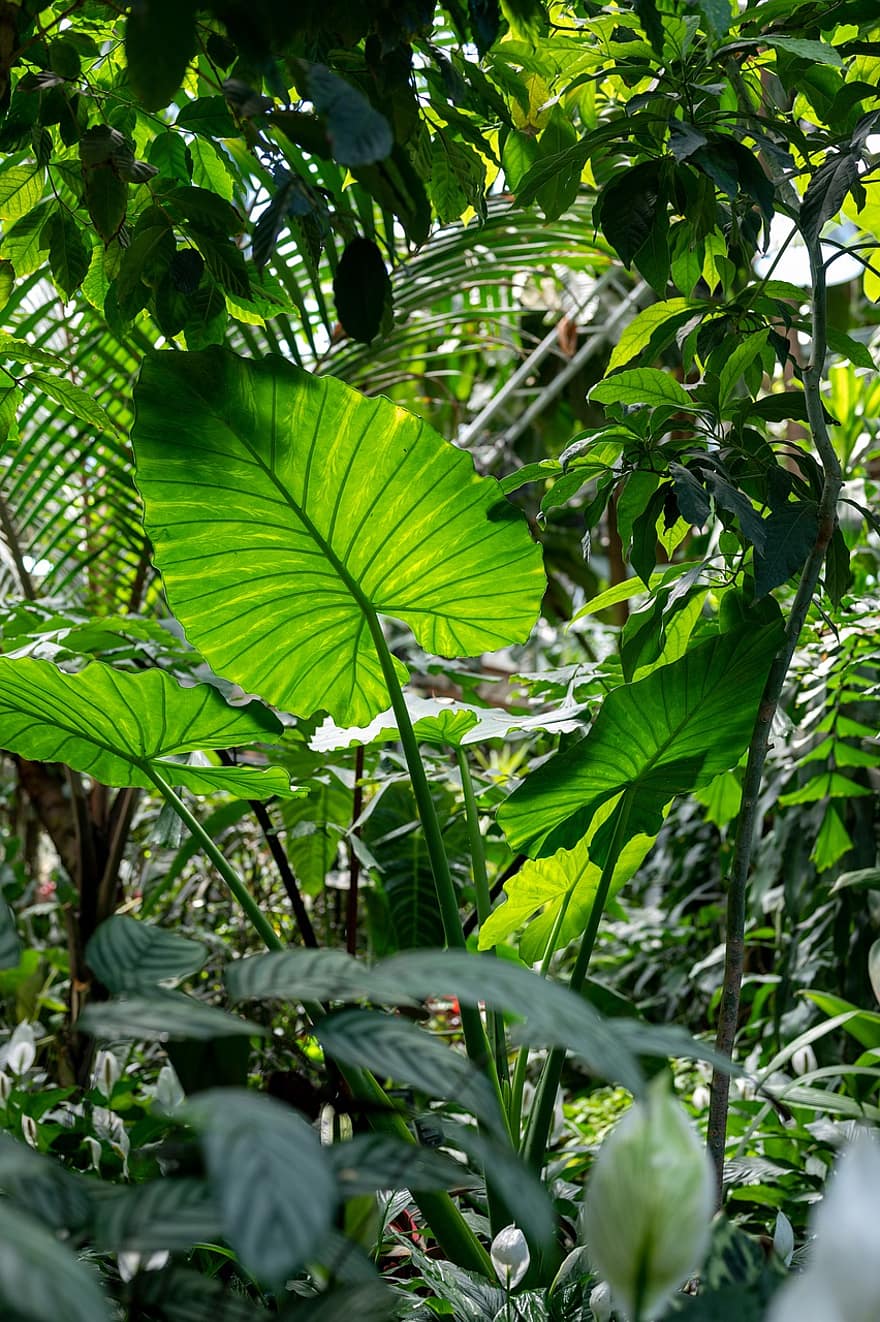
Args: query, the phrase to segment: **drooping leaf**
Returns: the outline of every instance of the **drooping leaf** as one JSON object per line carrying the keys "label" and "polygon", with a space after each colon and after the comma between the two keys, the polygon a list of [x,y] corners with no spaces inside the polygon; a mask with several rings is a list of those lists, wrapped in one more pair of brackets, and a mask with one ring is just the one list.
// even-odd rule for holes
{"label": "drooping leaf", "polygon": [[358,236],[347,244],[334,276],[333,287],[339,321],[348,335],[357,340],[368,344],[374,339],[390,315],[392,294],[391,283],[379,250],[374,241]]}
{"label": "drooping leaf", "polygon": [[477,1071],[464,1055],[404,1019],[369,1010],[347,1010],[332,1015],[316,1024],[315,1033],[327,1053],[343,1063],[369,1069],[379,1076],[419,1089],[430,1096],[443,1098],[464,1107],[498,1133],[503,1132],[503,1123],[493,1090],[486,1077]]}
{"label": "drooping leaf", "polygon": [[50,266],[54,282],[66,297],[70,298],[82,283],[89,268],[91,254],[83,238],[80,226],[66,211],[55,210],[44,225],[41,235],[41,243],[48,248]]}
{"label": "drooping leaf", "polygon": [[630,797],[629,834],[657,835],[664,808],[674,797],[701,787],[736,764],[748,742],[765,679],[781,637],[780,619],[772,623],[755,622],[693,646],[681,659],[609,694],[587,738],[532,773],[498,811],[511,847],[541,858],[561,848],[573,848],[588,830],[598,807],[626,791]]}
{"label": "drooping leaf", "polygon": [[147,524],[172,606],[191,638],[218,671],[287,710],[305,714],[326,709],[340,724],[363,724],[389,704],[371,634],[381,613],[409,622],[424,648],[445,655],[470,655],[525,638],[537,613],[543,582],[539,553],[519,515],[497,518],[497,483],[475,476],[471,457],[445,443],[428,426],[383,399],[367,399],[331,378],[314,378],[275,358],[249,364],[223,350],[196,354],[164,353],[149,355],[137,391],[137,480],[147,507]]}
{"label": "drooping leaf", "polygon": [[349,1141],[333,1144],[325,1149],[325,1153],[337,1179],[341,1196],[347,1198],[387,1189],[409,1189],[415,1192],[450,1189],[472,1183],[472,1177],[450,1158],[430,1148],[405,1142],[392,1136],[377,1134],[357,1135]]}
{"label": "drooping leaf", "polygon": [[118,430],[104,409],[87,390],[57,374],[40,371],[30,373],[29,381],[46,395],[97,433],[111,433]]}
{"label": "drooping leaf", "polygon": [[88,965],[111,993],[146,989],[166,980],[179,980],[199,970],[207,959],[208,951],[204,946],[177,933],[135,919],[127,915],[115,915],[102,922],[89,941],[85,952]]}
{"label": "drooping leaf", "polygon": [[44,171],[27,165],[9,167],[0,173],[0,218],[9,225],[27,215],[39,202],[42,197],[45,179]]}
{"label": "drooping leaf", "polygon": [[372,165],[388,157],[394,144],[394,136],[387,120],[360,91],[321,64],[308,65],[306,80],[309,97],[318,112],[326,117],[328,135],[333,148],[334,157],[339,163],[351,167]]}
{"label": "drooping leaf", "polygon": [[848,152],[840,152],[830,157],[813,175],[804,195],[800,211],[800,228],[809,246],[815,247],[825,223],[837,215],[847,195],[859,179],[858,165],[855,156]]}
{"label": "drooping leaf", "polygon": [[145,994],[89,1004],[78,1019],[78,1026],[96,1038],[104,1041],[143,1040],[148,1041],[187,1040],[203,1041],[217,1038],[258,1035],[266,1031],[254,1024],[179,993],[157,989]]}
{"label": "drooping leaf", "polygon": [[597,200],[594,215],[605,237],[617,252],[625,266],[629,268],[636,254],[650,236],[658,210],[666,208],[666,201],[661,195],[660,162],[653,160],[637,164],[617,175],[603,188]]}
{"label": "drooping leaf", "polygon": [[221,1205],[225,1234],[246,1268],[263,1281],[279,1284],[317,1250],[331,1222],[337,1197],[332,1169],[313,1130],[298,1114],[272,1099],[242,1089],[224,1088],[201,1093],[186,1105],[186,1117],[200,1133],[209,1177]]}
{"label": "drooping leaf", "polygon": [[141,0],[132,9],[126,23],[125,48],[128,79],[137,97],[149,111],[167,106],[180,87],[188,64],[196,52],[195,0]]}
{"label": "drooping leaf", "polygon": [[189,766],[173,759],[193,750],[235,747],[277,735],[281,728],[277,718],[257,703],[243,708],[229,707],[217,690],[205,685],[183,688],[163,671],[124,672],[97,661],[76,674],[65,673],[46,660],[0,658],[0,745],[31,760],[61,762],[110,786],[154,786],[149,770],[199,794],[222,789],[251,798],[291,793],[288,776],[279,768]]}
{"label": "drooping leaf", "polygon": [[350,1001],[370,999],[385,1004],[418,1004],[418,1000],[407,995],[406,991],[342,950],[317,949],[313,950],[286,950],[234,961],[227,966],[224,977],[233,1000],[254,999],[289,999],[301,1001]]}
{"label": "drooping leaf", "polygon": [[18,935],[14,915],[0,890],[0,969],[14,968],[18,965],[21,951],[21,945]]}
{"label": "drooping leaf", "polygon": [[201,1179],[163,1177],[129,1188],[108,1188],[98,1203],[96,1222],[96,1239],[101,1247],[112,1252],[133,1252],[147,1255],[165,1250],[185,1253],[196,1244],[220,1237],[223,1232],[222,1218],[217,1201],[208,1185]]}
{"label": "drooping leaf", "polygon": [[764,522],[765,536],[763,546],[755,551],[755,594],[760,598],[782,584],[802,568],[816,540],[818,533],[817,507],[812,501],[788,502],[772,512]]}
{"label": "drooping leaf", "polygon": [[5,1314],[38,1322],[111,1322],[111,1310],[99,1287],[96,1274],[77,1258],[72,1249],[63,1244],[50,1231],[4,1199],[0,1203],[0,1300]]}
{"label": "drooping leaf", "polygon": [[247,1296],[234,1293],[222,1277],[211,1277],[199,1271],[174,1266],[161,1271],[144,1271],[137,1273],[128,1287],[133,1305],[162,1318],[164,1322],[222,1322],[266,1322],[269,1315],[264,1308],[250,1301]]}
{"label": "drooping leaf", "polygon": [[608,365],[609,373],[625,365],[645,349],[659,330],[666,329],[673,330],[690,316],[698,305],[685,298],[673,298],[653,304],[641,310],[626,326],[612,352]]}

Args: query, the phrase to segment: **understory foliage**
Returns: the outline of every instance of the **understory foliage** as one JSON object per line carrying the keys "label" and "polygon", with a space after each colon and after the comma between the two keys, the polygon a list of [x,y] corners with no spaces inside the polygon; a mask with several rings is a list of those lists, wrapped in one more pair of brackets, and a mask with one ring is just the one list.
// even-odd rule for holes
{"label": "understory foliage", "polygon": [[880,1309],[876,1124],[880,1119],[878,752],[880,386],[875,371],[880,279],[880,24],[874,0],[583,0],[325,1],[0,2],[0,1002],[0,1303],[9,1322],[435,1318],[725,1322],[874,1322]]}

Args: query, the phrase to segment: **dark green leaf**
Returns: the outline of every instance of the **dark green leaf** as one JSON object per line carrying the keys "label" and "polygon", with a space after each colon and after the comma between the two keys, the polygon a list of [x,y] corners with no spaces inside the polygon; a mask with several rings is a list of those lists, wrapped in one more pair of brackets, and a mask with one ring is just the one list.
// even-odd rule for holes
{"label": "dark green leaf", "polygon": [[337,1196],[333,1174],[317,1136],[298,1114],[273,1099],[240,1089],[226,1088],[203,1093],[186,1105],[186,1118],[199,1130],[209,1176],[222,1209],[225,1234],[247,1270],[268,1283],[280,1283],[313,1255],[318,1257],[322,1239],[330,1227]]}
{"label": "dark green leaf", "polygon": [[252,1036],[264,1034],[266,1030],[244,1020],[181,994],[156,990],[148,995],[135,996],[87,1005],[77,1024],[92,1036],[103,1041],[143,1040],[147,1041],[184,1040],[193,1039],[197,1041],[236,1035]]}
{"label": "dark green leaf", "polygon": [[370,1069],[375,1074],[418,1089],[430,1096],[443,1098],[467,1109],[497,1133],[503,1133],[503,1123],[494,1092],[486,1077],[477,1071],[464,1055],[404,1019],[370,1010],[346,1010],[332,1015],[316,1024],[315,1033],[327,1053],[343,1063]]}
{"label": "dark green leaf", "polygon": [[419,246],[427,239],[431,221],[431,211],[424,186],[405,152],[399,145],[395,145],[390,156],[374,165],[355,167],[352,172],[357,180],[372,196],[381,208],[392,211],[399,219],[410,241]]}
{"label": "dark green leaf", "polygon": [[336,1176],[341,1197],[347,1198],[387,1189],[409,1189],[415,1192],[443,1190],[474,1184],[473,1177],[456,1162],[433,1149],[413,1144],[383,1134],[357,1135],[350,1141],[333,1144],[325,1149],[325,1154]]}
{"label": "dark green leaf", "polygon": [[77,1260],[74,1252],[36,1221],[14,1208],[5,1199],[0,1202],[0,1299],[6,1313],[39,1322],[109,1322],[113,1314],[98,1285],[97,1277],[91,1269]]}
{"label": "dark green leaf", "polygon": [[208,951],[204,946],[175,932],[142,922],[126,915],[116,915],[104,921],[88,942],[85,954],[90,968],[112,993],[151,988],[161,981],[178,980],[198,971],[207,959]]}
{"label": "dark green leaf", "polygon": [[784,583],[802,568],[816,541],[818,533],[817,508],[813,502],[791,502],[774,509],[764,522],[765,540],[763,548],[755,551],[755,593],[758,598],[765,596],[776,587]]}
{"label": "dark green leaf", "polygon": [[219,96],[201,97],[185,103],[179,111],[175,122],[178,128],[212,139],[238,137],[238,131],[233,120],[224,97]]}
{"label": "dark green leaf", "polygon": [[342,950],[288,950],[241,959],[230,963],[225,970],[226,984],[233,999],[290,999],[300,1001],[348,1001],[369,999],[379,1003],[397,1005],[418,1004],[419,998],[413,998],[404,989]]}
{"label": "dark green leaf", "polygon": [[[656,835],[662,823],[664,806],[673,798],[708,784],[715,776],[735,765],[749,741],[763,684],[782,635],[779,622],[770,625],[751,624],[695,645],[679,660],[658,669],[637,682],[614,690],[605,700],[587,738],[535,771],[499,809],[499,817],[512,848],[543,857],[561,847],[572,848],[586,832],[597,807],[627,790],[631,798],[629,834]],[[730,703],[730,693],[737,692],[737,703]]]}
{"label": "dark green leaf", "polygon": [[826,553],[825,568],[825,589],[834,607],[838,608],[853,580],[853,576],[850,566],[850,554],[840,527],[836,525]]}
{"label": "dark green leaf", "polygon": [[661,197],[660,166],[657,161],[647,161],[636,165],[611,180],[602,190],[597,199],[594,216],[607,240],[617,252],[626,267],[630,267],[636,254],[650,236],[658,209],[666,209],[666,199]]}
{"label": "dark green leaf", "polygon": [[79,288],[89,268],[91,253],[84,240],[80,226],[65,210],[54,210],[44,226],[41,235],[41,245],[48,248],[50,265],[54,282],[68,299]]}
{"label": "dark green leaf", "polygon": [[826,222],[836,216],[853,186],[859,179],[856,157],[846,151],[831,156],[812,176],[802,201],[800,211],[800,228],[808,245],[814,248],[818,245],[821,232]]}
{"label": "dark green leaf", "polygon": [[16,968],[19,962],[21,951],[21,945],[18,935],[14,915],[0,890],[0,969]]}
{"label": "dark green leaf", "polygon": [[188,65],[196,52],[195,0],[141,0],[132,8],[126,23],[125,45],[128,79],[137,97],[148,110],[160,109],[168,104],[180,87]]}
{"label": "dark green leaf", "polygon": [[370,344],[385,323],[390,321],[392,302],[391,284],[380,252],[375,242],[358,236],[347,244],[334,276],[333,286],[338,318],[345,332],[358,341]]}
{"label": "dark green leaf", "polygon": [[134,1252],[147,1255],[165,1250],[183,1252],[191,1250],[195,1244],[219,1238],[223,1232],[222,1216],[216,1199],[205,1181],[193,1178],[172,1178],[166,1177],[130,1188],[107,1188],[99,1202],[96,1221],[96,1238],[101,1247],[110,1252]]}
{"label": "dark green leaf", "polygon": [[321,64],[308,65],[306,78],[309,97],[318,112],[326,117],[328,134],[336,161],[349,167],[361,167],[374,164],[388,157],[395,142],[391,128],[385,116],[375,109],[360,91]]}
{"label": "dark green leaf", "polygon": [[708,469],[705,474],[706,484],[714,499],[717,507],[735,515],[744,537],[760,552],[764,547],[768,530],[766,521],[761,518],[746,495],[739,491],[714,471]]}

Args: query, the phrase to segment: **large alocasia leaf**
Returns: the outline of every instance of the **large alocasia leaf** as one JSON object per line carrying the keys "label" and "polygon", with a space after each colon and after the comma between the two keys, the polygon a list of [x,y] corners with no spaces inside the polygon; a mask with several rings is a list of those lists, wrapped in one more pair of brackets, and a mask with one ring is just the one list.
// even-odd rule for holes
{"label": "large alocasia leaf", "polygon": [[303,715],[326,709],[340,725],[366,724],[390,703],[371,635],[378,614],[403,620],[429,652],[464,657],[525,640],[538,612],[544,582],[539,551],[517,511],[500,504],[498,483],[476,476],[470,456],[452,446],[422,421],[384,399],[368,399],[333,378],[314,378],[276,357],[250,363],[220,348],[195,353],[161,352],[148,355],[135,393],[137,416],[133,433],[138,483],[146,504],[146,522],[171,605],[192,641],[218,671],[284,709]]}
{"label": "large alocasia leaf", "polygon": [[[715,776],[735,766],[748,744],[766,677],[782,636],[779,619],[767,625],[750,621],[693,647],[679,660],[609,694],[586,738],[530,775],[499,810],[499,817],[512,848],[543,858],[561,848],[572,848],[586,835],[599,806],[622,795],[626,796],[627,836],[656,834],[662,822],[663,808],[675,797],[707,785]],[[604,863],[609,840],[608,823],[596,835],[592,850],[594,862]]]}
{"label": "large alocasia leaf", "polygon": [[150,769],[171,783],[201,794],[224,790],[242,797],[257,798],[292,794],[287,773],[278,768],[188,766],[171,759],[192,751],[235,747],[279,736],[282,728],[276,717],[257,703],[231,708],[216,689],[205,685],[183,688],[164,672],[155,669],[131,674],[96,661],[77,673],[66,673],[47,660],[0,658],[0,747],[32,760],[63,763],[109,786],[151,786]]}

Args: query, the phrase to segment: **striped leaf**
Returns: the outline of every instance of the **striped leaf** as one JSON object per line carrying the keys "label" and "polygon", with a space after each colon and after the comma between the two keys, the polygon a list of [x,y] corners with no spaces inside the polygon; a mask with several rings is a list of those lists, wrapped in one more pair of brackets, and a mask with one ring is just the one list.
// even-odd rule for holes
{"label": "striped leaf", "polygon": [[78,1028],[103,1041],[143,1040],[147,1041],[192,1040],[204,1041],[241,1035],[250,1036],[266,1034],[263,1028],[182,994],[157,990],[148,995],[134,996],[103,1002],[93,1002],[86,1007],[78,1021]]}
{"label": "striped leaf", "polygon": [[443,441],[429,426],[384,399],[368,399],[331,378],[315,378],[276,358],[249,363],[220,348],[197,353],[148,354],[136,392],[135,446],[138,484],[145,501],[147,526],[171,605],[191,640],[219,672],[284,709],[304,716],[325,709],[341,724],[363,724],[389,705],[387,691],[374,643],[380,614],[406,621],[426,650],[448,656],[468,656],[525,640],[538,613],[544,583],[540,548],[533,543],[524,520],[512,509],[498,513],[498,484],[476,476],[470,456]]}
{"label": "striped leaf", "polygon": [[54,1322],[109,1322],[111,1310],[99,1287],[97,1275],[77,1258],[73,1250],[59,1241],[52,1233],[3,1199],[0,1203],[0,1315],[38,1320],[50,1319]]}
{"label": "striped leaf", "polygon": [[0,894],[0,969],[14,968],[18,965],[21,951],[21,946],[16,927],[15,918],[1,891]]}
{"label": "striped leaf", "polygon": [[261,1280],[278,1284],[318,1251],[331,1220],[337,1199],[335,1178],[317,1137],[302,1117],[273,1099],[240,1089],[224,1088],[201,1093],[186,1107],[186,1118],[199,1130],[209,1178],[221,1206],[225,1235],[246,1268]]}
{"label": "striped leaf", "polygon": [[223,1230],[220,1208],[209,1186],[204,1180],[193,1178],[164,1178],[133,1187],[107,1189],[98,1204],[96,1223],[96,1240],[107,1251],[149,1254],[166,1250],[177,1252],[188,1251],[196,1243],[221,1237]]}
{"label": "striped leaf", "polygon": [[0,746],[34,761],[61,762],[109,786],[153,786],[151,771],[198,794],[222,790],[250,799],[292,793],[286,773],[279,768],[187,766],[173,759],[191,751],[235,747],[279,734],[282,726],[272,714],[254,702],[243,708],[230,707],[215,688],[203,685],[184,688],[159,669],[130,674],[95,661],[76,674],[65,673],[46,660],[0,658]]}
{"label": "striped leaf", "polygon": [[181,979],[199,970],[205,962],[208,952],[204,946],[181,935],[137,920],[127,915],[115,915],[104,921],[97,929],[87,945],[85,954],[88,965],[104,985],[113,993],[149,988],[161,982]]}

